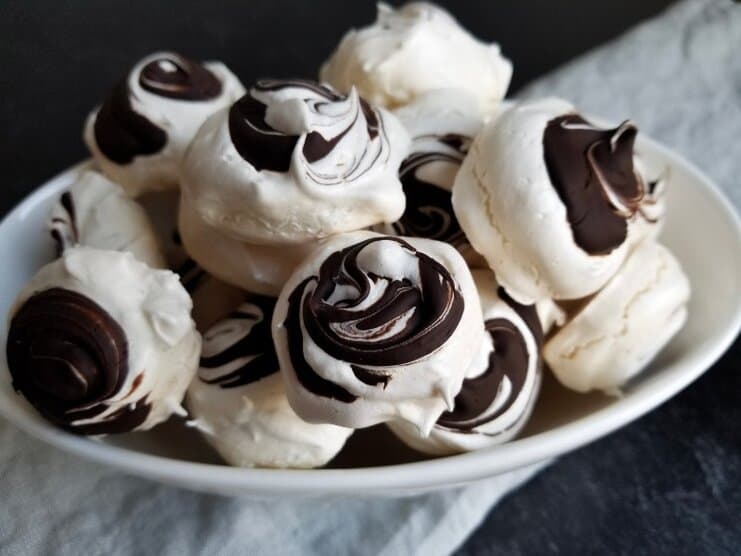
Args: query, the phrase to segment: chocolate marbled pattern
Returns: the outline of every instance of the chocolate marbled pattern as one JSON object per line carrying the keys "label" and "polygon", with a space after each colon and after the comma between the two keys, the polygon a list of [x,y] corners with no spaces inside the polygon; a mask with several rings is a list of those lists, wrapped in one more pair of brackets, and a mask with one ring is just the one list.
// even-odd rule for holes
{"label": "chocolate marbled pattern", "polygon": [[[357,397],[340,386],[319,376],[303,356],[304,333],[321,349],[332,357],[350,364],[357,379],[366,384],[385,387],[394,376],[383,369],[417,361],[435,352],[456,330],[464,309],[464,300],[449,272],[440,263],[415,249],[401,238],[379,237],[367,239],[331,254],[322,264],[317,275],[302,281],[290,294],[285,322],[289,352],[298,380],[307,390],[317,395],[350,403]],[[387,278],[360,267],[357,260],[364,249],[375,242],[394,242],[417,258],[419,283],[404,279]]]}
{"label": "chocolate marbled pattern", "polygon": [[280,369],[271,335],[270,326],[276,300],[265,296],[250,295],[246,301],[224,319],[214,325],[203,335],[203,353],[200,361],[199,378],[203,382],[225,388],[245,386],[275,373]]}
{"label": "chocolate marbled pattern", "polygon": [[[296,98],[304,102],[309,112],[315,116],[341,123],[346,119],[348,124],[332,134],[328,134],[326,121],[322,126],[322,131],[310,130],[306,132],[301,153],[306,165],[311,165],[327,157],[359,120],[363,118],[369,141],[385,140],[380,120],[374,109],[362,99],[358,99],[359,108],[351,115],[343,111],[327,110],[332,105],[348,102],[348,96],[340,94],[326,86],[312,81],[299,79],[262,79],[244,96],[232,106],[229,115],[229,130],[232,141],[239,154],[256,169],[280,172],[287,172],[291,165],[292,155],[301,136],[276,129],[265,121],[268,105],[256,98],[268,94],[294,90]],[[348,172],[340,176],[314,176],[318,183],[334,184],[341,183]],[[364,157],[360,157],[356,163],[360,163]],[[371,166],[376,160],[370,160]]]}
{"label": "chocolate marbled pattern", "polygon": [[[136,399],[114,412],[103,415],[109,408],[108,400],[120,393],[128,375],[128,344],[124,331],[111,315],[92,300],[76,292],[60,288],[53,288],[34,295],[23,304],[11,320],[7,346],[7,358],[14,389],[22,394],[45,418],[61,427],[80,434],[106,434],[130,431],[145,421],[151,409],[145,398]],[[132,396],[141,382],[141,375],[134,379],[127,396]],[[81,420],[98,419],[98,421],[82,424]]]}
{"label": "chocolate marbled pattern", "polygon": [[632,123],[626,122],[613,129],[599,129],[577,114],[569,114],[552,119],[547,125],[543,138],[545,162],[552,184],[565,206],[576,244],[592,255],[607,254],[623,244],[627,236],[627,220],[638,211],[645,192],[644,183],[634,170],[633,150],[637,129]]}
{"label": "chocolate marbled pattern", "polygon": [[284,134],[275,130],[265,122],[265,117],[267,106],[255,99],[248,93],[231,107],[229,114],[229,126],[230,136],[235,147],[239,154],[258,171],[266,170],[278,172],[287,172],[290,167],[292,153],[298,140],[298,136]]}
{"label": "chocolate marbled pattern", "polygon": [[[524,337],[516,325],[506,318],[494,318],[485,321],[485,328],[492,338],[493,350],[489,355],[488,366],[483,373],[478,376],[464,380],[461,390],[455,399],[454,410],[443,413],[437,422],[437,426],[458,432],[469,433],[473,432],[482,433],[477,428],[492,422],[507,412],[523,392],[531,359],[535,356],[538,360],[534,371],[541,373],[542,361],[540,353],[544,337],[543,331],[534,305],[524,305],[516,302],[500,287],[498,291],[499,297],[522,318],[535,340],[536,352],[530,354]],[[506,400],[496,410],[488,415],[487,410],[493,406],[497,398],[500,386],[504,380],[509,382],[510,390]]]}
{"label": "chocolate marbled pattern", "polygon": [[421,177],[420,173],[434,164],[450,164],[457,170],[466,154],[472,138],[457,134],[415,136],[415,141],[424,141],[428,145],[426,150],[414,152],[403,161],[399,170],[399,175],[407,201],[405,211],[401,218],[391,225],[397,235],[434,239],[458,245],[465,242],[465,237],[459,225],[452,207],[450,188],[446,189]]}

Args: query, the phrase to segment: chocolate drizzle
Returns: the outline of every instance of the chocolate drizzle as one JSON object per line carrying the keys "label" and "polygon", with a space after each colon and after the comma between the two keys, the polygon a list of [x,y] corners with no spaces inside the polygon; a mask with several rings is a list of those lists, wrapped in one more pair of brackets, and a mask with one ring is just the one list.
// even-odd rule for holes
{"label": "chocolate drizzle", "polygon": [[[326,110],[329,105],[349,102],[349,97],[341,95],[328,87],[312,81],[298,79],[272,80],[263,79],[258,81],[254,87],[232,107],[229,113],[229,132],[233,143],[240,156],[259,171],[264,170],[286,173],[290,168],[293,154],[297,144],[302,136],[274,128],[266,122],[266,117],[270,95],[282,95],[274,101],[279,102],[287,98],[294,98],[304,102],[309,113],[323,120],[321,130],[310,129],[305,134],[301,154],[307,165],[311,165],[328,157],[353,128],[360,117],[364,118],[369,142],[377,139],[381,130],[381,125],[375,110],[362,99],[358,99],[359,108],[352,115],[344,110]],[[371,164],[377,159],[370,156],[372,152],[367,149],[357,159],[354,166],[342,175],[347,178],[358,166],[369,155]],[[340,176],[314,175],[318,182],[331,184],[344,182]],[[328,120],[344,126],[335,131],[329,130]],[[294,97],[286,96],[290,90]]]}
{"label": "chocolate drizzle", "polygon": [[[542,362],[539,354],[543,341],[544,334],[534,305],[523,305],[515,301],[500,287],[498,291],[499,296],[520,316],[533,335],[537,348],[537,354],[529,353],[525,339],[520,331],[510,320],[503,318],[485,320],[485,327],[491,336],[493,344],[493,349],[489,356],[488,367],[481,375],[464,380],[461,390],[455,399],[454,410],[443,413],[437,422],[437,426],[469,434],[481,426],[492,422],[507,412],[522,393],[530,366],[530,359],[533,355],[539,359],[535,372],[540,372]],[[509,382],[509,393],[506,400],[494,411],[487,413],[497,399],[502,384],[505,380]]]}
{"label": "chocolate drizzle", "polygon": [[395,232],[400,235],[433,239],[458,245],[466,240],[455,215],[452,206],[450,188],[446,189],[437,184],[426,181],[420,177],[421,171],[433,164],[450,164],[457,170],[466,154],[470,143],[470,138],[455,134],[448,134],[439,136],[425,136],[414,138],[433,140],[438,148],[422,152],[414,152],[403,161],[399,170],[399,175],[407,201],[405,212],[399,220],[392,225]]}
{"label": "chocolate drizzle", "polygon": [[[349,364],[358,380],[369,385],[386,387],[393,377],[389,368],[415,362],[431,354],[443,345],[456,329],[463,313],[464,301],[452,276],[440,263],[415,249],[403,239],[390,237],[375,237],[357,243],[332,254],[322,263],[318,275],[307,278],[292,291],[288,300],[288,312],[284,323],[290,357],[299,382],[315,395],[347,402],[355,401],[356,396],[338,385],[319,376],[304,357],[303,346],[306,334],[317,346],[331,357]],[[417,260],[420,282],[380,276],[359,265],[358,258],[365,249],[377,242],[394,242]]]}
{"label": "chocolate drizzle", "polygon": [[214,99],[222,93],[222,83],[211,71],[201,64],[180,55],[165,55],[149,62],[141,70],[139,76],[139,83],[142,88],[159,96],[186,101],[204,101]]}
{"label": "chocolate drizzle", "polygon": [[221,321],[209,329],[204,336],[203,353],[200,361],[199,378],[205,383],[218,385],[222,388],[232,388],[247,385],[271,375],[279,370],[279,366],[272,339],[270,325],[276,300],[269,297],[250,295],[247,301]]}
{"label": "chocolate drizzle", "polygon": [[[131,431],[145,421],[151,408],[144,397],[107,414],[110,405],[106,402],[119,393],[128,376],[128,343],[123,329],[105,310],[90,299],[76,292],[59,288],[53,288],[34,295],[25,302],[11,320],[7,346],[7,358],[14,389],[22,394],[47,419],[61,427],[80,434],[105,434]],[[80,421],[98,419],[87,424]],[[135,380],[133,390],[139,384]]]}
{"label": "chocolate drizzle", "polygon": [[545,161],[551,182],[565,206],[576,244],[591,255],[607,254],[621,245],[627,237],[627,220],[636,213],[644,196],[644,184],[634,170],[633,159],[633,150],[637,129],[631,122],[625,122],[616,128],[607,130],[597,128],[575,113],[554,118],[547,124],[543,139]]}

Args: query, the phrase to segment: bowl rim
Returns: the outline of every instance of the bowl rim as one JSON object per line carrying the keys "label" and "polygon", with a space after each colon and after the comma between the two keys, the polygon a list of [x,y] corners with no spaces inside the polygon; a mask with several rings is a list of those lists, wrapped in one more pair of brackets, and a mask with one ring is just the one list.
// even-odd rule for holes
{"label": "bowl rim", "polygon": [[[144,453],[67,433],[40,419],[21,419],[0,403],[0,415],[28,434],[62,450],[134,475],[200,490],[288,494],[368,494],[407,491],[421,491],[458,485],[486,478],[562,455],[610,433],[641,416],[673,396],[703,374],[730,346],[741,329],[741,300],[738,300],[732,319],[721,333],[711,338],[688,357],[665,366],[664,372],[639,390],[570,423],[504,444],[466,453],[416,462],[370,467],[301,470],[289,469],[236,468],[220,464],[192,462]],[[741,243],[741,218],[717,185],[691,162],[670,149],[645,136],[641,136],[638,144],[657,152],[685,170],[713,200]],[[0,224],[0,231],[13,219],[30,210],[42,199],[59,192],[73,173],[91,164],[89,160],[73,166],[49,180],[26,197],[4,216]],[[5,338],[2,338],[2,369],[7,372],[5,357]],[[586,430],[587,434],[574,434]]]}

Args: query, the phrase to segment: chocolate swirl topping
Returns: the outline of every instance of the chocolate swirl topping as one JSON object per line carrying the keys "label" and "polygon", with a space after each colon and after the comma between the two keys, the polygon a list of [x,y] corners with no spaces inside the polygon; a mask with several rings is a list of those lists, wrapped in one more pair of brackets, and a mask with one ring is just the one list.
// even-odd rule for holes
{"label": "chocolate swirl topping", "polygon": [[[465,433],[478,432],[476,428],[496,420],[509,410],[521,394],[526,381],[531,357],[538,357],[538,373],[542,364],[539,353],[544,339],[543,331],[534,305],[523,305],[515,301],[500,287],[498,291],[499,296],[521,317],[535,338],[538,353],[532,354],[528,352],[526,341],[519,329],[509,319],[499,318],[486,320],[484,324],[493,341],[493,349],[489,356],[489,365],[480,376],[464,380],[461,390],[455,399],[454,409],[442,414],[438,420],[437,426]],[[509,382],[509,390],[506,400],[490,413],[486,412],[495,405],[503,381]]]}
{"label": "chocolate swirl topping", "polygon": [[[34,295],[25,302],[11,320],[7,346],[7,358],[14,389],[22,394],[45,418],[63,428],[79,434],[105,434],[131,431],[145,421],[151,408],[143,397],[112,412],[105,414],[111,406],[106,402],[119,393],[128,376],[128,343],[123,329],[105,310],[90,299],[76,292],[59,288],[53,288]],[[135,378],[127,396],[132,396],[143,379],[141,374]]]}
{"label": "chocolate swirl topping", "polygon": [[[385,146],[385,137],[377,112],[360,97],[339,94],[329,87],[309,80],[295,79],[276,80],[264,79],[258,81],[247,94],[232,106],[229,115],[229,133],[235,148],[243,158],[259,171],[287,172],[291,165],[292,156],[298,142],[303,136],[302,156],[308,167],[328,157],[342,140],[358,125],[364,125],[368,142],[377,141],[380,137]],[[286,98],[295,98],[304,103],[311,128],[301,135],[286,129],[277,129],[266,122],[268,106],[274,102],[282,102]],[[364,150],[357,155],[352,164],[335,175],[324,174],[320,171],[308,172],[314,181],[327,185],[344,183],[365,172],[380,156],[384,149],[364,146]]]}
{"label": "chocolate swirl topping", "polygon": [[[303,356],[304,332],[321,349],[333,358],[349,363],[357,379],[366,384],[385,388],[394,375],[384,368],[407,364],[424,358],[442,346],[456,329],[463,313],[464,301],[452,276],[440,263],[415,249],[403,239],[391,237],[377,237],[362,241],[332,254],[321,265],[318,276],[309,277],[298,285],[289,296],[287,316],[284,323],[290,357],[299,381],[307,390],[317,395],[348,403],[355,400],[356,396],[340,386],[319,376]],[[358,259],[364,250],[379,242],[394,242],[417,261],[418,279],[384,277],[360,266]]]}
{"label": "chocolate swirl topping", "polygon": [[229,126],[230,136],[238,153],[258,171],[267,170],[278,172],[287,172],[290,166],[291,157],[299,136],[284,134],[272,128],[265,122],[265,118],[267,106],[255,99],[248,93],[231,107],[229,114]]}
{"label": "chocolate swirl topping", "polygon": [[205,383],[218,385],[222,388],[230,388],[247,385],[271,375],[279,370],[279,366],[272,339],[270,325],[276,299],[251,294],[247,301],[241,305],[223,320],[210,328],[203,338],[203,353],[200,361],[199,378]]}
{"label": "chocolate swirl topping", "polygon": [[399,220],[392,225],[396,234],[400,235],[433,239],[458,245],[466,240],[455,216],[452,206],[450,188],[446,189],[437,184],[423,179],[419,174],[430,166],[443,164],[452,165],[454,170],[450,173],[453,177],[470,147],[471,137],[455,134],[447,134],[439,136],[426,136],[416,137],[415,141],[434,141],[434,149],[423,152],[414,152],[403,161],[399,170],[399,175],[407,201],[405,212]]}
{"label": "chocolate swirl topping", "polygon": [[205,101],[218,97],[222,91],[222,83],[211,71],[201,64],[180,55],[165,55],[147,63],[139,73],[139,83],[141,87],[150,92],[163,97],[187,101]]}
{"label": "chocolate swirl topping", "polygon": [[627,237],[627,220],[637,212],[644,197],[644,184],[633,167],[633,150],[637,129],[633,124],[627,121],[616,128],[607,130],[597,128],[577,114],[570,114],[553,119],[547,124],[543,140],[545,160],[550,179],[565,206],[576,244],[591,255],[607,254],[622,244]]}

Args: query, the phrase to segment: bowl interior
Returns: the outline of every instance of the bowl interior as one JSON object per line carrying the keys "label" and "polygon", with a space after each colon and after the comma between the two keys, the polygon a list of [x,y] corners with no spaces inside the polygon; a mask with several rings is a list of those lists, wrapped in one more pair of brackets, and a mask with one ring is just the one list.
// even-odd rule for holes
{"label": "bowl interior", "polygon": [[648,369],[627,386],[624,397],[617,399],[598,394],[578,394],[561,387],[548,373],[532,419],[521,437],[513,442],[474,453],[409,464],[428,459],[408,449],[381,425],[357,432],[329,468],[343,468],[343,475],[331,470],[297,471],[245,470],[227,468],[196,432],[175,419],[148,432],[120,435],[100,441],[74,437],[47,425],[11,387],[5,361],[5,340],[7,333],[5,318],[18,291],[37,269],[54,257],[54,244],[44,226],[51,205],[72,180],[79,165],[53,179],[24,200],[0,225],[0,252],[7,266],[0,276],[0,296],[2,367],[0,371],[0,412],[21,428],[55,445],[140,474],[196,488],[226,492],[276,489],[285,491],[395,489],[430,489],[476,479],[554,456],[599,437],[633,419],[665,400],[702,373],[736,336],[741,320],[741,228],[736,214],[711,183],[693,167],[668,150],[647,139],[639,137],[638,150],[649,168],[667,168],[671,175],[667,198],[667,219],[660,239],[675,253],[689,277],[693,288],[687,324]]}

